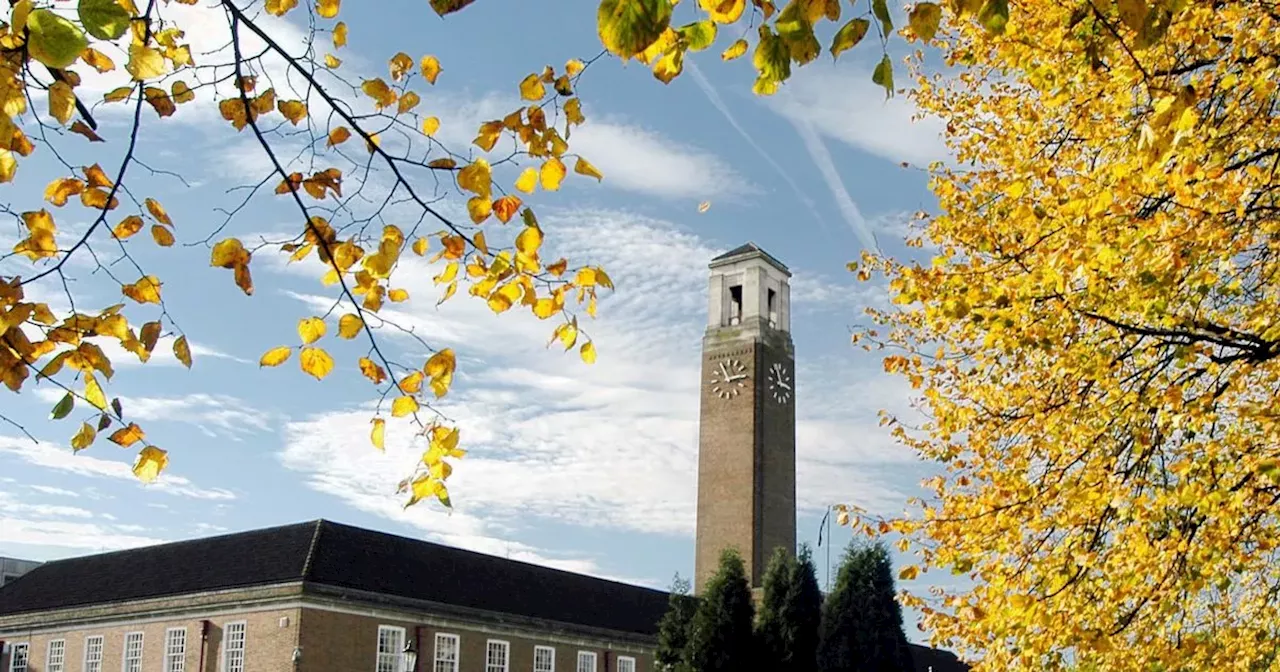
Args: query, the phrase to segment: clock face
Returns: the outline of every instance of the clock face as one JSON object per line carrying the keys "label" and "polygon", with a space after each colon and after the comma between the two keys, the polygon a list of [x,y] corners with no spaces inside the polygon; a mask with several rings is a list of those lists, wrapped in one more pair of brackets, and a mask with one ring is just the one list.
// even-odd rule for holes
{"label": "clock face", "polygon": [[714,364],[709,382],[712,392],[722,399],[728,399],[738,396],[745,388],[749,375],[744,364],[740,360],[729,359],[719,361]]}
{"label": "clock face", "polygon": [[791,399],[793,392],[793,384],[789,374],[783,364],[779,363],[774,363],[770,368],[768,378],[768,385],[769,391],[774,400],[779,403],[785,404]]}

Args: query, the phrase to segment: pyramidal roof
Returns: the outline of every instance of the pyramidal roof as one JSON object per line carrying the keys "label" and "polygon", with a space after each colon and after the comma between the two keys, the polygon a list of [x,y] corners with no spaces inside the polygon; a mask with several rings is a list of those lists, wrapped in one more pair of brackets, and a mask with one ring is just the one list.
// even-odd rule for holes
{"label": "pyramidal roof", "polygon": [[715,257],[711,261],[711,267],[719,266],[746,258],[758,256],[785,273],[790,274],[789,269],[778,260],[753,242],[750,241]]}

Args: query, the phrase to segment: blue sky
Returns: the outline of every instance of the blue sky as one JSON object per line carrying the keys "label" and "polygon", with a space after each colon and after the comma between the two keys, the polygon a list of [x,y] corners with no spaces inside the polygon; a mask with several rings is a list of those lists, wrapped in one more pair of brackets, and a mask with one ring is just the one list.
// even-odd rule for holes
{"label": "blue sky", "polygon": [[[143,487],[128,474],[133,454],[103,441],[77,456],[67,446],[76,424],[46,420],[58,392],[30,383],[18,397],[4,392],[2,411],[42,441],[38,445],[0,424],[0,554],[42,560],[322,517],[623,580],[665,587],[675,572],[692,575],[698,399],[698,351],[705,318],[706,263],[713,255],[751,239],[792,267],[797,374],[799,541],[814,544],[825,505],[841,502],[897,513],[929,470],[878,427],[879,408],[909,413],[909,389],[881,372],[878,357],[850,347],[847,334],[865,306],[885,302],[883,290],[857,282],[844,268],[873,237],[888,253],[907,254],[900,242],[911,212],[933,207],[923,171],[901,167],[944,157],[937,121],[912,122],[912,107],[903,95],[887,101],[869,77],[880,52],[869,40],[834,64],[828,55],[804,68],[772,100],[752,97],[750,58],[722,64],[717,53],[733,39],[723,34],[715,47],[690,59],[684,75],[665,87],[641,65],[604,60],[591,67],[579,86],[587,120],[570,142],[606,174],[602,185],[571,174],[563,191],[531,200],[548,234],[546,257],[562,254],[604,265],[618,285],[590,327],[601,357],[594,367],[544,346],[550,326],[516,311],[499,317],[464,291],[438,309],[426,264],[401,267],[401,283],[415,298],[397,315],[433,345],[457,350],[460,374],[442,410],[459,422],[469,452],[451,479],[452,514],[426,504],[403,511],[395,488],[417,455],[407,428],[391,424],[385,455],[368,445],[370,386],[354,370],[355,350],[338,352],[339,371],[321,383],[299,372],[294,361],[278,369],[258,369],[257,358],[271,346],[295,343],[297,319],[325,310],[334,298],[310,266],[286,266],[266,251],[254,256],[255,295],[243,296],[226,270],[209,267],[203,241],[245,194],[233,188],[263,179],[268,166],[257,145],[219,119],[208,95],[161,122],[149,111],[139,154],[152,168],[180,173],[187,183],[140,169],[129,182],[135,196],[161,199],[176,222],[177,247],[159,250],[143,233],[128,243],[139,264],[162,279],[170,312],[195,346],[195,366],[188,372],[166,354],[141,367],[121,356],[108,394],[122,396],[127,416],[145,423],[149,440],[170,451],[170,466],[159,483]],[[422,111],[442,118],[440,137],[457,150],[466,147],[478,122],[515,108],[517,82],[528,72],[598,53],[593,2],[515,3],[485,0],[441,22],[421,0],[345,4],[351,44],[341,52],[349,74],[385,74],[385,60],[397,51],[439,56],[444,71],[435,87],[421,86]],[[73,166],[97,160],[111,173],[127,132],[122,113],[100,110],[105,156],[72,135],[58,146]],[[288,204],[263,196],[232,220],[226,232],[244,237],[296,228]],[[43,184],[64,173],[43,148],[22,165],[8,197],[18,211],[36,209]],[[221,13],[173,4],[164,11],[183,20],[193,46],[219,48]],[[97,283],[88,266],[72,264],[76,302],[97,307],[114,301],[115,288]],[[65,231],[84,230],[89,211],[72,205],[54,213]],[[287,43],[303,32],[306,11],[272,31]],[[388,334],[389,348],[413,357],[414,342]],[[5,260],[0,274],[30,273],[25,261]],[[45,285],[31,291],[60,305],[59,287]],[[18,229],[6,223],[0,242],[11,248]],[[459,213],[455,190],[440,207]],[[677,6],[677,21],[691,20],[693,9]],[[130,321],[153,318],[141,308]]]}

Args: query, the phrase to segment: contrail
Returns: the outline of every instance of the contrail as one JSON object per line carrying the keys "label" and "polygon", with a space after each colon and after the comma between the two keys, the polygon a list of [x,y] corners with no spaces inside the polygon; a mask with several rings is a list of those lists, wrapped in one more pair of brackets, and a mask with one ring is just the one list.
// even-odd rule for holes
{"label": "contrail", "polygon": [[830,233],[824,220],[818,212],[813,201],[799,187],[793,179],[753,138],[740,124],[711,83],[692,61],[686,61],[686,68],[709,101],[722,115],[740,136],[779,174],[817,221],[824,232]]}
{"label": "contrail", "polygon": [[810,122],[792,117],[791,121],[814,162],[822,174],[843,217],[865,248],[875,251],[878,247],[868,224],[845,187],[825,144]]}

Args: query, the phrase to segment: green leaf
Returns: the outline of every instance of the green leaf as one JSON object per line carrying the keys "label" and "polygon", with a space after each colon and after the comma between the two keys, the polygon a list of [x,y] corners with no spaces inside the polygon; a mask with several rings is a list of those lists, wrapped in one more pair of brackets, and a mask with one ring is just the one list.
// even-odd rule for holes
{"label": "green leaf", "polygon": [[129,13],[115,0],[80,0],[78,6],[78,14],[82,25],[89,35],[102,40],[115,40],[124,34],[128,28],[130,19]]}
{"label": "green leaf", "polygon": [[884,55],[873,71],[872,79],[873,83],[882,86],[886,91],[886,98],[892,97],[893,93],[893,72],[892,63],[888,55]]}
{"label": "green leaf", "polygon": [[787,45],[791,59],[802,65],[811,61],[821,52],[821,47],[814,34],[813,27],[802,12],[802,3],[792,2],[787,5],[779,15],[775,25],[779,37]]}
{"label": "green leaf", "polygon": [[670,25],[672,10],[670,0],[601,0],[597,13],[598,34],[606,49],[624,60],[634,57],[656,41]]}
{"label": "green leaf", "polygon": [[710,20],[692,23],[678,28],[677,32],[682,40],[687,44],[689,51],[701,51],[711,46],[715,41],[717,34],[717,25]]}
{"label": "green leaf", "polygon": [[830,51],[834,60],[843,52],[857,45],[864,37],[868,31],[870,23],[866,18],[856,18],[851,20],[839,29],[832,41]]}
{"label": "green leaf", "polygon": [[60,69],[71,66],[88,45],[88,41],[83,32],[74,23],[48,9],[38,9],[31,12],[27,21],[29,32],[27,47],[30,55],[48,67]]}
{"label": "green leaf", "polygon": [[998,35],[1004,33],[1009,16],[1007,0],[987,0],[978,14],[979,23],[986,28],[989,33]]}
{"label": "green leaf", "polygon": [[68,392],[62,398],[54,407],[51,413],[51,419],[55,420],[59,420],[66,417],[70,413],[74,407],[74,396]]}
{"label": "green leaf", "polygon": [[939,5],[931,2],[924,2],[916,5],[909,14],[909,24],[912,29],[921,40],[928,42],[935,36],[941,21],[941,9]]}
{"label": "green leaf", "polygon": [[765,96],[774,94],[781,83],[790,76],[790,53],[787,45],[765,25],[761,25],[759,29],[760,38],[753,56],[753,64],[758,74],[752,90],[755,94]]}
{"label": "green leaf", "polygon": [[873,14],[881,22],[883,36],[888,38],[892,30],[893,25],[886,0],[873,0],[872,5]]}

